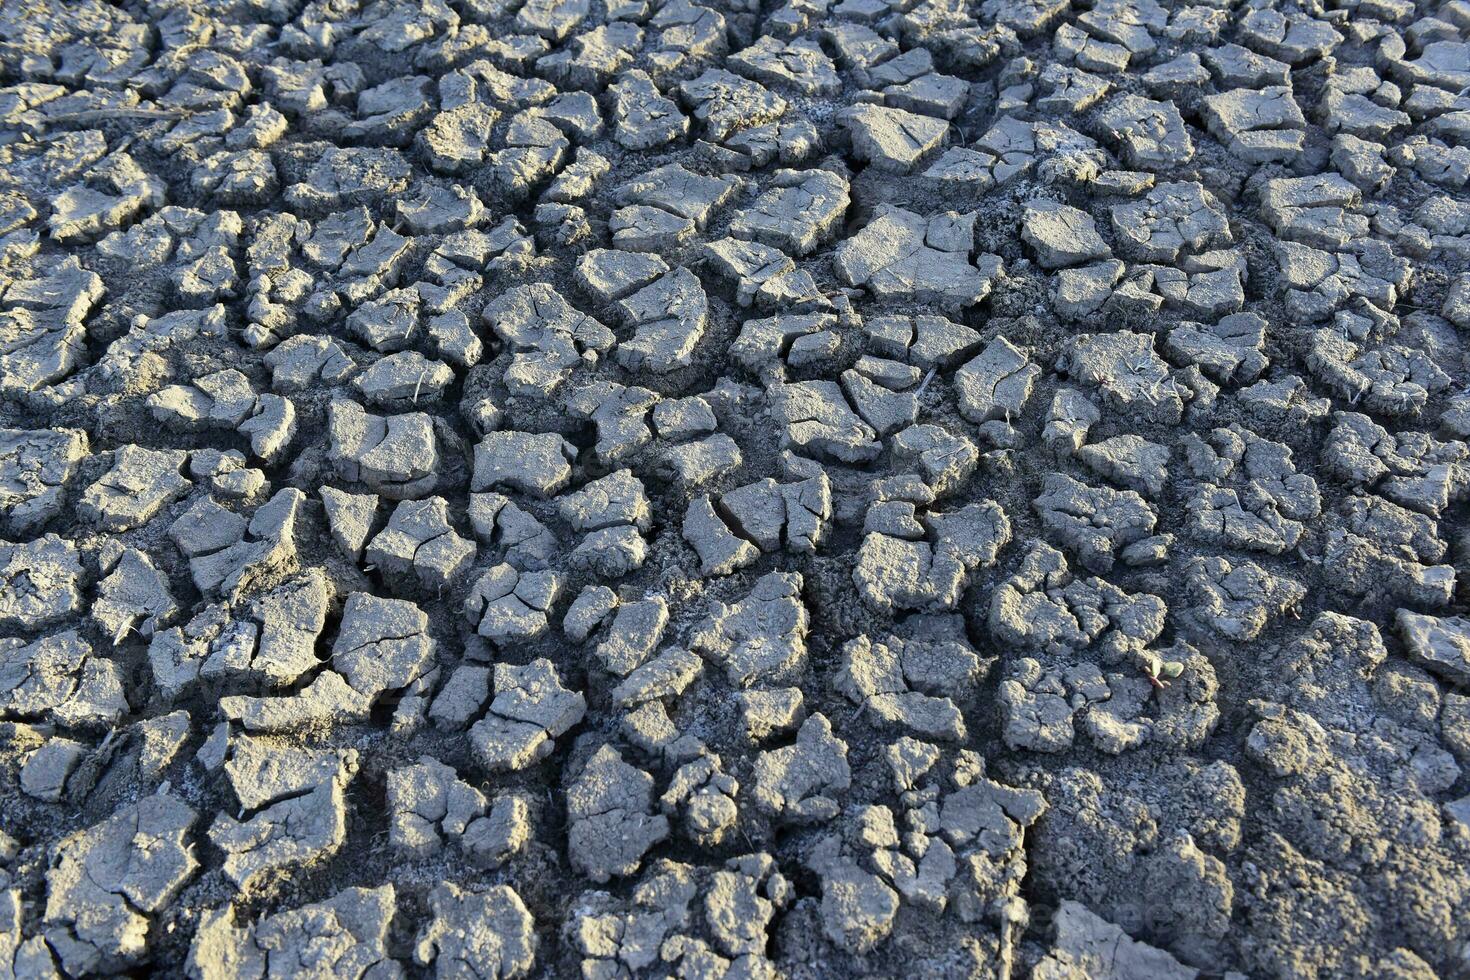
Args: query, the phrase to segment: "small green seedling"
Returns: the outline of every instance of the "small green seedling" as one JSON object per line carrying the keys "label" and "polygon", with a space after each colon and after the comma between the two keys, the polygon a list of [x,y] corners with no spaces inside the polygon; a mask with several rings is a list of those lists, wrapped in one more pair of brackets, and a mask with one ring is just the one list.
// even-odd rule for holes
{"label": "small green seedling", "polygon": [[1145,675],[1156,689],[1162,690],[1168,687],[1171,681],[1182,675],[1185,666],[1179,661],[1166,661],[1150,656],[1144,660],[1144,671]]}

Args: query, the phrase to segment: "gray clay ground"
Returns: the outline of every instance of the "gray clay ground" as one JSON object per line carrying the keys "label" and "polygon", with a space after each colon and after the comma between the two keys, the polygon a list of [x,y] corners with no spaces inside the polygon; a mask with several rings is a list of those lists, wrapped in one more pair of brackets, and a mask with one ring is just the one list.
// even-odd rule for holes
{"label": "gray clay ground", "polygon": [[1470,0],[2,0],[0,31],[0,977],[389,978],[1453,978],[1470,977],[1470,142]]}

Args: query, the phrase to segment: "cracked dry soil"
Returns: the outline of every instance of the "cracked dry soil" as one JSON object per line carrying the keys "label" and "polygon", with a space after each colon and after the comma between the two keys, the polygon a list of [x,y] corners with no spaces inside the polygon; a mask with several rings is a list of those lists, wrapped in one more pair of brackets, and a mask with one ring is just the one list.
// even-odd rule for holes
{"label": "cracked dry soil", "polygon": [[1359,978],[1470,978],[1470,268],[1470,2],[1459,0],[12,0],[0,3],[0,977],[389,978]]}

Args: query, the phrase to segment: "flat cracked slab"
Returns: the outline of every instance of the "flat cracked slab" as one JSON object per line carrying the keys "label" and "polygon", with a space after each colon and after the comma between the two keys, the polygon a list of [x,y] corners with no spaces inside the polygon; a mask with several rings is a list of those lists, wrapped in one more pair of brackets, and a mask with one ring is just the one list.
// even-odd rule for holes
{"label": "flat cracked slab", "polygon": [[477,0],[155,3],[36,0],[0,8],[0,890],[0,977],[613,977],[1457,978],[1470,974],[1470,522],[1470,7],[1462,0],[1220,4],[1041,0]]}

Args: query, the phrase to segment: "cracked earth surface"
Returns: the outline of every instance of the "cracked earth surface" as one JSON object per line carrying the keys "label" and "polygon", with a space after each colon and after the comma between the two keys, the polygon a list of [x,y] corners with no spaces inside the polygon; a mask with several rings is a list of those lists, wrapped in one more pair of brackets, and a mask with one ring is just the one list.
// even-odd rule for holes
{"label": "cracked earth surface", "polygon": [[1464,583],[1470,542],[1470,4],[1463,0],[38,0],[0,3],[0,977],[617,977],[1456,978],[1470,973],[1470,620]]}

